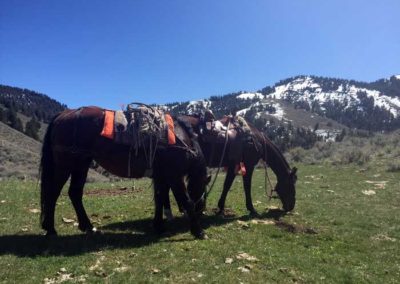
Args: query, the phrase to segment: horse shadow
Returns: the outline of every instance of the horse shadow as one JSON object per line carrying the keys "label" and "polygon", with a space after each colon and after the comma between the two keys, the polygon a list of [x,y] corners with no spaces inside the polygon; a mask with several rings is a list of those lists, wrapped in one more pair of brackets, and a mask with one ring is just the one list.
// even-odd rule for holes
{"label": "horse shadow", "polygon": [[[152,218],[146,218],[129,221],[111,223],[99,228],[101,233],[89,235],[85,234],[67,235],[62,235],[51,237],[47,237],[42,235],[28,234],[22,234],[6,235],[0,236],[0,255],[12,254],[19,257],[54,256],[72,256],[85,254],[102,250],[106,248],[109,250],[120,249],[132,249],[149,246],[157,242],[195,241],[195,238],[188,234],[189,224],[187,218],[180,216],[166,222],[166,233],[160,235],[155,233],[152,226],[153,222]],[[239,220],[245,220],[253,218],[247,215],[236,217],[226,218],[216,215],[206,215],[201,218],[201,224],[204,229],[211,227],[220,226]],[[275,219],[282,215],[277,212],[270,212],[271,210],[257,217],[259,218],[271,218]],[[183,234],[180,238],[176,236]]]}

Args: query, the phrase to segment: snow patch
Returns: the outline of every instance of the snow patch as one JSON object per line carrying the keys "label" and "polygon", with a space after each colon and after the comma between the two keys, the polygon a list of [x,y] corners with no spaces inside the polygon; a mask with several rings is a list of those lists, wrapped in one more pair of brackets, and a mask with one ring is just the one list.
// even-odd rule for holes
{"label": "snow patch", "polygon": [[271,105],[276,109],[276,111],[274,114],[270,114],[280,120],[284,119],[285,113],[283,109],[279,103],[275,103]]}
{"label": "snow patch", "polygon": [[235,98],[239,99],[243,99],[244,100],[257,98],[259,99],[263,99],[264,97],[265,96],[260,93],[243,93],[239,95]]}
{"label": "snow patch", "polygon": [[250,107],[240,110],[236,112],[236,115],[242,116],[246,116],[245,115],[247,112],[248,111],[251,109],[251,105]]}
{"label": "snow patch", "polygon": [[[364,88],[359,88],[353,85],[344,85],[342,84],[334,91],[323,92],[321,86],[313,81],[312,77],[300,77],[286,84],[275,86],[274,92],[268,95],[276,99],[289,99],[293,101],[304,101],[308,103],[310,107],[314,101],[318,102],[323,110],[322,104],[326,102],[335,100],[343,104],[345,103],[345,107],[357,105],[360,101],[357,94],[360,92],[365,92],[368,97],[374,98],[374,105],[388,110],[396,117],[400,115],[400,99],[397,97],[391,97],[383,95],[378,91]],[[400,78],[400,75],[396,75],[395,78]]]}
{"label": "snow patch", "polygon": [[201,110],[208,109],[211,107],[212,103],[210,100],[199,100],[195,101],[190,101],[187,106],[186,109],[188,114],[192,114],[199,113]]}

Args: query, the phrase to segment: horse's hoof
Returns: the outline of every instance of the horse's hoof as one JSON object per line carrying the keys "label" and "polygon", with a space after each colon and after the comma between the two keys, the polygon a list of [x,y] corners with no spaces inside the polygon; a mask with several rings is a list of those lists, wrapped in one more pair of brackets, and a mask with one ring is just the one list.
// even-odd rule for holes
{"label": "horse's hoof", "polygon": [[86,234],[89,235],[94,235],[101,234],[101,231],[96,228],[97,227],[93,227],[91,228],[90,228],[86,230],[85,231]]}
{"label": "horse's hoof", "polygon": [[256,210],[250,210],[249,214],[251,217],[258,218],[261,216]]}
{"label": "horse's hoof", "polygon": [[57,232],[54,230],[48,230],[47,232],[46,230],[45,237],[51,238],[49,237],[55,237],[57,236]]}
{"label": "horse's hoof", "polygon": [[164,214],[168,221],[170,221],[174,219],[174,217],[171,210],[167,209],[165,209],[164,212]]}
{"label": "horse's hoof", "polygon": [[193,234],[196,239],[205,240],[210,238],[205,234],[205,232],[204,231],[200,231],[200,232]]}

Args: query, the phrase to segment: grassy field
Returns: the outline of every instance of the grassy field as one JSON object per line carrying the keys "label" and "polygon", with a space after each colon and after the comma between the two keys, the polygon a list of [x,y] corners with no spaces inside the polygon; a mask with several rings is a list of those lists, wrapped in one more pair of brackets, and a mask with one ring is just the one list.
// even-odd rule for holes
{"label": "grassy field", "polygon": [[87,185],[84,200],[89,216],[103,234],[91,236],[82,235],[74,225],[75,216],[65,188],[57,206],[56,224],[60,237],[49,239],[43,237],[39,225],[39,191],[36,183],[8,180],[0,181],[0,283],[75,283],[79,282],[94,283],[164,283],[294,283],[398,283],[400,278],[400,172],[388,172],[383,166],[381,171],[370,167],[349,166],[343,167],[298,164],[299,174],[296,211],[281,217],[275,207],[280,205],[277,199],[268,202],[264,192],[263,170],[256,171],[253,187],[253,196],[256,208],[262,214],[260,219],[250,219],[246,213],[241,180],[237,180],[227,200],[227,205],[236,215],[228,217],[214,216],[212,209],[216,204],[222,186],[223,174],[219,177],[208,203],[209,208],[201,222],[209,235],[209,240],[196,240],[189,234],[187,220],[180,216],[168,223],[169,234],[159,237],[152,232],[153,203],[151,185],[149,180]]}

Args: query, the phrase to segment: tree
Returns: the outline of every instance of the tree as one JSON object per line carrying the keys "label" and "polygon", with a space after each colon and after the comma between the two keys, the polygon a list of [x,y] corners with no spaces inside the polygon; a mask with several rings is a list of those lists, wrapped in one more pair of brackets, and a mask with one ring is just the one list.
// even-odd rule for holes
{"label": "tree", "polygon": [[10,108],[7,113],[7,119],[9,126],[21,132],[23,132],[23,126],[21,121],[17,116],[17,115],[16,111],[12,108]]}
{"label": "tree", "polygon": [[41,126],[39,122],[33,117],[32,116],[31,120],[26,123],[25,130],[25,134],[28,136],[32,137],[33,139],[38,140],[39,138],[38,132]]}
{"label": "tree", "polygon": [[0,122],[6,122],[6,118],[4,110],[1,108],[0,109]]}
{"label": "tree", "polygon": [[319,128],[319,122],[317,122],[314,127],[314,132],[318,130]]}

